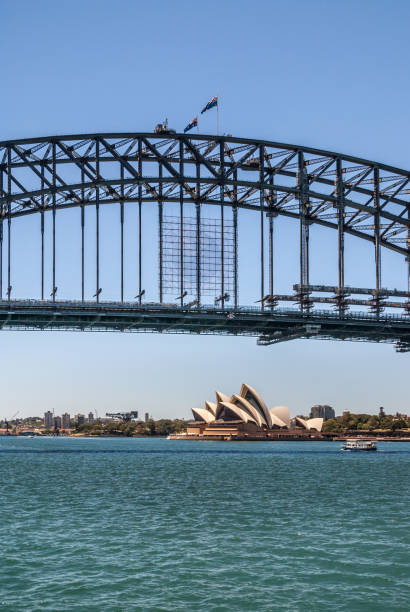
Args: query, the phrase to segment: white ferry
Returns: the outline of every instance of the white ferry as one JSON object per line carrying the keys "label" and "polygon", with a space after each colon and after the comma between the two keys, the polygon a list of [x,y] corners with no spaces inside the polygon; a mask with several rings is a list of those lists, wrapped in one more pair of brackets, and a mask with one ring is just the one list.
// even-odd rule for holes
{"label": "white ferry", "polygon": [[375,443],[369,440],[351,439],[347,439],[345,443],[342,445],[341,450],[348,451],[376,451],[377,447]]}

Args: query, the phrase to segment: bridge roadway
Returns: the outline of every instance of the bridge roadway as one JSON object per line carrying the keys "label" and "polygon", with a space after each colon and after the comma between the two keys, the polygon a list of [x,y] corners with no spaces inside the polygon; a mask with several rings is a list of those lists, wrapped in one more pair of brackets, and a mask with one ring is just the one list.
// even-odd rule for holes
{"label": "bridge roadway", "polygon": [[29,300],[0,300],[0,329],[143,332],[236,335],[256,336],[260,345],[267,345],[298,338],[314,338],[342,340],[352,340],[395,343],[397,351],[404,352],[410,351],[410,333],[409,316],[383,313],[375,314],[364,312],[347,312],[343,315],[330,311],[313,311],[309,313],[294,309],[267,308],[255,307],[222,308],[217,306],[181,307],[173,304],[100,302]]}

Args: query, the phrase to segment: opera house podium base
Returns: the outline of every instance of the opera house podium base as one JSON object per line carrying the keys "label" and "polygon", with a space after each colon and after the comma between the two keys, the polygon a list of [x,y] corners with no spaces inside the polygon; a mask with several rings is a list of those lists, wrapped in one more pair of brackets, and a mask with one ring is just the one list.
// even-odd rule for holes
{"label": "opera house podium base", "polygon": [[297,441],[320,440],[324,439],[323,435],[319,432],[308,432],[301,428],[283,429],[267,429],[259,427],[251,423],[245,423],[239,421],[215,421],[209,424],[195,421],[188,423],[187,427],[186,434],[170,434],[169,439],[189,440],[238,441]]}

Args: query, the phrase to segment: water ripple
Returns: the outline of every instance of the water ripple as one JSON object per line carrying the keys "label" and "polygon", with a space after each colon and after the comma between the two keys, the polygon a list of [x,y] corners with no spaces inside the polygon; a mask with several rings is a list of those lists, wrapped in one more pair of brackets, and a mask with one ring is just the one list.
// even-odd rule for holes
{"label": "water ripple", "polygon": [[339,452],[339,443],[230,443],[129,439],[4,439],[0,440],[1,536],[0,612],[71,611],[157,612],[164,611],[246,611],[327,612],[331,611],[398,612],[410,609],[410,533],[408,528],[410,443],[380,443],[383,453],[351,455]]}

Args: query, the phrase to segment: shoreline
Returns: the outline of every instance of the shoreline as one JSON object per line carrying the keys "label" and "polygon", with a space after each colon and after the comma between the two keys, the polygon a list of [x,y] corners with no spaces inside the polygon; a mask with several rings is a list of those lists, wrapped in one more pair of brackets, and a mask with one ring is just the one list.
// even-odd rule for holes
{"label": "shoreline", "polygon": [[309,437],[302,437],[282,436],[278,437],[224,436],[199,436],[182,434],[156,435],[135,435],[131,436],[117,435],[90,435],[80,433],[69,435],[44,435],[40,434],[28,435],[18,435],[12,434],[8,435],[0,434],[0,438],[6,438],[39,439],[43,438],[64,439],[68,439],[72,438],[79,439],[149,439],[153,440],[158,439],[193,441],[244,442],[343,442],[351,438],[376,442],[410,442],[410,436],[381,436],[359,435],[350,434],[345,436],[329,437],[325,436]]}
{"label": "shoreline", "polygon": [[366,440],[376,442],[406,442],[410,443],[410,437],[387,437],[349,436],[344,436],[335,438],[319,437],[306,438],[288,437],[277,438],[269,437],[264,438],[258,437],[246,437],[200,436],[186,436],[177,434],[171,435],[166,438],[172,440],[197,441],[205,442],[209,441],[228,442],[343,442],[351,438],[358,438],[362,440]]}

